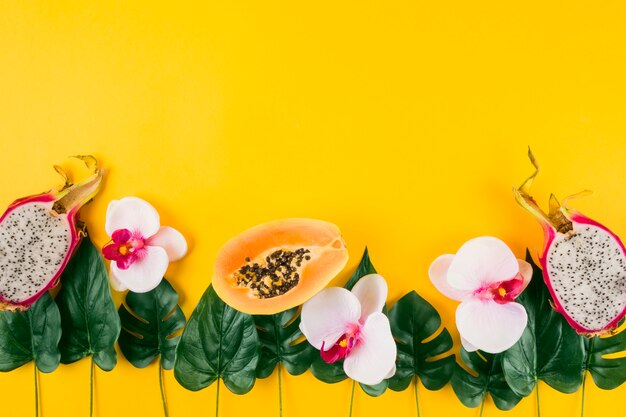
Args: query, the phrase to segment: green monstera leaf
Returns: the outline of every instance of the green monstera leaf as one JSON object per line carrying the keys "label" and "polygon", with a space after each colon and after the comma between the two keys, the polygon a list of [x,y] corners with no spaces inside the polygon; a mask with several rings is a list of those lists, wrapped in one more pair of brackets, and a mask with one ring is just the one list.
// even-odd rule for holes
{"label": "green monstera leaf", "polygon": [[343,369],[343,361],[336,362],[331,364],[327,363],[323,360],[318,352],[313,359],[311,366],[311,372],[317,379],[330,384],[340,382],[348,378]]}
{"label": "green monstera leaf", "polygon": [[0,312],[0,371],[5,372],[11,371],[33,360],[40,371],[47,373],[54,371],[59,365],[61,355],[58,346],[61,335],[61,317],[57,307],[49,293],[45,292],[27,311],[21,313],[13,312]]}
{"label": "green monstera leaf", "polygon": [[58,305],[61,317],[62,334],[59,346],[61,353],[61,362],[67,364],[72,363],[90,355],[94,361],[102,370],[109,371],[116,367],[117,357],[114,345],[120,333],[120,320],[111,295],[106,267],[99,251],[86,236],[81,243],[65,269],[61,277],[62,287],[55,301]]}
{"label": "green monstera leaf", "polygon": [[160,356],[160,363],[164,369],[172,369],[174,365],[175,352],[180,336],[176,333],[184,328],[186,320],[184,313],[178,304],[178,294],[168,281],[164,278],[156,288],[146,293],[127,292],[125,304],[120,307],[118,312],[121,320],[122,330],[118,343],[123,354],[135,367],[142,368],[147,366]]}
{"label": "green monstera leaf", "polygon": [[461,367],[457,364],[451,380],[453,389],[460,401],[466,406],[471,408],[484,405],[487,394],[490,394],[497,408],[503,410],[511,410],[523,397],[514,392],[507,383],[502,370],[500,354],[490,354],[482,352],[468,352],[462,347],[460,354],[463,362],[471,371],[471,373]]}
{"label": "green monstera leaf", "polygon": [[369,252],[367,247],[366,247],[363,254],[361,259],[357,268],[353,274],[344,287],[350,291],[362,277],[370,274],[374,274],[377,272],[372,263],[369,256]]}
{"label": "green monstera leaf", "polygon": [[175,377],[182,386],[193,391],[202,389],[217,381],[221,379],[229,390],[236,394],[244,394],[251,390],[255,382],[255,377],[259,356],[258,350],[259,342],[253,316],[238,311],[225,304],[217,295],[212,286],[209,286],[191,316],[178,344],[174,369]]}
{"label": "green monstera leaf", "polygon": [[[626,359],[623,355],[626,351],[626,331],[622,331],[612,336],[606,337],[594,337],[590,339],[581,336],[582,345],[584,345],[585,355],[583,362],[583,374],[590,373],[596,386],[602,389],[609,390],[617,388],[626,381]],[[618,357],[608,358],[605,356],[619,354]]]}
{"label": "green monstera leaf", "polygon": [[[607,390],[615,389],[621,385],[626,381],[626,357],[623,356],[626,351],[626,331],[622,330],[613,336],[603,337],[597,337],[587,338],[580,335],[580,343],[583,347],[584,351],[584,357],[581,363],[578,363],[582,380],[582,388],[581,415],[584,415],[585,407],[585,392],[587,375],[591,374],[593,380],[597,387]],[[606,357],[617,353],[618,357]]]}
{"label": "green monstera leaf", "polygon": [[588,373],[592,376],[595,384],[601,389],[615,389],[626,381],[626,357],[607,357],[622,354],[626,351],[626,332],[622,331],[613,336],[588,338],[577,334],[560,314],[554,311],[550,303],[550,295],[543,282],[542,272],[527,253],[527,261],[533,266],[533,277],[528,287],[517,299],[528,311],[528,326],[519,341],[502,355],[502,366],[505,377],[512,390],[523,396],[529,395],[536,386],[538,380],[542,380],[558,391],[566,393],[576,392],[584,384]]}
{"label": "green monstera leaf", "polygon": [[582,382],[581,370],[584,357],[583,345],[580,337],[568,324],[562,315],[556,312],[551,306],[549,293],[543,281],[542,271],[533,261],[528,251],[525,258],[531,265],[533,269],[533,276],[528,286],[516,300],[525,307],[528,315],[528,324],[520,340],[513,346],[502,354],[502,366],[505,377],[511,389],[521,396],[528,396],[535,387],[538,380],[542,380],[555,389],[561,392],[570,393],[575,392],[580,386]]}
{"label": "green monstera leaf", "polygon": [[297,307],[272,315],[256,315],[254,318],[260,342],[260,354],[256,372],[257,378],[267,378],[273,373],[274,369],[278,369],[279,413],[282,417],[282,384],[281,371],[282,365],[291,375],[299,375],[305,372],[310,366],[315,356],[320,354],[305,340],[299,326],[300,322],[299,309]]}
{"label": "green monstera leaf", "polygon": [[398,356],[396,362],[396,374],[389,381],[389,388],[395,391],[405,390],[410,384],[413,379],[416,385],[418,376],[424,386],[431,390],[439,390],[449,382],[455,367],[455,356],[451,353],[444,357],[434,360],[437,356],[449,353],[453,346],[452,339],[447,329],[441,329],[441,319],[435,308],[415,292],[411,291],[401,298],[390,310],[389,317],[392,331],[398,347]]}
{"label": "green monstera leaf", "polygon": [[[325,362],[318,353],[314,357],[311,367],[312,374],[318,379],[327,383],[336,383],[344,380],[348,378],[343,369],[343,360],[338,361],[330,364]],[[370,259],[368,249],[365,248],[364,253],[357,268],[344,287],[350,291],[358,281],[365,275],[377,273]],[[385,392],[388,386],[388,381],[385,380],[379,384],[372,386],[371,385],[359,384],[365,393],[371,396],[380,396]],[[386,313],[386,308],[382,311]]]}
{"label": "green monstera leaf", "polygon": [[256,373],[257,378],[265,378],[271,375],[277,365],[282,363],[287,371],[293,375],[299,375],[305,372],[310,366],[314,357],[319,354],[308,342],[302,340],[303,336],[299,328],[300,320],[297,307],[272,315],[258,315],[254,316],[260,342],[260,355]]}

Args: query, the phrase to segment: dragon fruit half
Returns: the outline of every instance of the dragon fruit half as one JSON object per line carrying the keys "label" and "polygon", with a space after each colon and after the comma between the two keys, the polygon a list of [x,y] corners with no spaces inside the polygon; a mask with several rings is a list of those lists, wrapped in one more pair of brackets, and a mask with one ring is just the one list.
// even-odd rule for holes
{"label": "dragon fruit half", "polygon": [[97,168],[95,158],[88,156],[79,156],[93,172],[90,177],[79,183],[72,185],[60,167],[54,168],[65,177],[66,182],[62,189],[19,199],[12,203],[0,219],[0,311],[25,311],[47,290],[55,285],[73,252],[82,237],[81,224],[77,219],[77,211],[98,192],[101,183],[104,170]]}
{"label": "dragon fruit half", "polygon": [[539,220],[544,230],[544,249],[540,259],[543,271],[544,279],[552,298],[554,308],[565,317],[568,322],[578,333],[590,336],[608,334],[617,328],[619,322],[626,314],[626,249],[618,237],[606,227],[567,207],[565,199],[561,205],[553,194],[550,198],[548,214],[541,210],[529,193],[530,186],[540,169],[530,149],[529,157],[536,170],[519,188],[514,190],[517,202]]}

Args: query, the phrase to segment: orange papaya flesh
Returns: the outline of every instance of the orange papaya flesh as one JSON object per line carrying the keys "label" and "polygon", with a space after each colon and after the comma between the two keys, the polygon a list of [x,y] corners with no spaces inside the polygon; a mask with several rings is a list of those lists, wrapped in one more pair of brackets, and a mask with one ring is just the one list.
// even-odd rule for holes
{"label": "orange papaya flesh", "polygon": [[213,275],[213,287],[222,300],[235,309],[250,314],[274,314],[302,304],[326,286],[346,265],[348,258],[348,253],[339,229],[334,224],[319,220],[309,219],[283,219],[262,224],[247,230],[227,242],[218,252]]}

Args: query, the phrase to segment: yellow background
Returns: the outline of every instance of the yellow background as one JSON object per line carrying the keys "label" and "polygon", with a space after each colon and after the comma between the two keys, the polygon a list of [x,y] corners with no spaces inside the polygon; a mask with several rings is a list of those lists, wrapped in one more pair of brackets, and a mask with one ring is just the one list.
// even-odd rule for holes
{"label": "yellow background", "polygon": [[[459,343],[453,320],[456,304],[437,293],[428,280],[427,267],[438,254],[455,251],[467,238],[492,234],[505,240],[521,258],[527,245],[535,254],[541,247],[540,227],[514,203],[511,189],[532,171],[525,152],[530,144],[544,169],[533,191],[543,204],[552,190],[561,197],[590,187],[596,194],[574,205],[626,236],[625,158],[626,154],[626,8],[623,2],[381,1],[322,2],[274,1],[245,2],[63,1],[7,1],[0,2],[0,206],[59,184],[51,166],[74,154],[94,153],[110,171],[103,191],[83,212],[97,245],[105,244],[104,215],[109,200],[135,194],[152,202],[162,214],[162,223],[182,230],[192,246],[188,257],[169,268],[168,277],[180,293],[183,310],[189,315],[209,283],[215,252],[228,238],[250,226],[275,218],[298,216],[322,218],[340,225],[352,257],[341,281],[351,272],[367,243],[376,268],[389,280],[391,303],[413,288],[433,303]],[[95,416],[162,416],[155,365],[139,371],[121,357],[112,373],[96,372]],[[347,416],[351,383],[323,384],[308,374],[284,379],[284,416]],[[89,365],[88,359],[41,376],[42,417],[88,415]],[[278,416],[276,375],[260,381],[245,397],[221,390],[221,416]],[[32,364],[0,377],[3,414],[34,414]],[[215,385],[197,393],[187,392],[166,372],[165,383],[172,417],[214,414]],[[355,416],[416,415],[412,389],[372,399],[358,390],[355,400]],[[423,416],[476,416],[479,410],[462,407],[449,386],[435,393],[419,388]],[[626,387],[603,392],[589,383],[586,416],[613,415],[623,409]],[[562,395],[541,384],[543,415],[578,415],[581,394]],[[531,395],[507,416],[534,416],[535,399]],[[484,416],[500,415],[489,399]]]}

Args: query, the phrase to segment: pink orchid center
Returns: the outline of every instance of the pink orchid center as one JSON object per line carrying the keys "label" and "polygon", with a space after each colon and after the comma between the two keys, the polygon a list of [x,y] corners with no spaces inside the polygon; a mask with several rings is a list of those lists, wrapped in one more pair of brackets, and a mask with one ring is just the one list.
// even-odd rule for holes
{"label": "pink orchid center", "polygon": [[327,363],[334,363],[348,356],[350,352],[360,341],[360,325],[354,324],[349,327],[349,328],[329,350],[325,350],[325,342],[322,343],[320,353],[323,360]]}
{"label": "pink orchid center", "polygon": [[117,267],[124,270],[129,268],[133,263],[142,257],[145,251],[145,240],[141,234],[131,232],[127,229],[119,229],[113,232],[111,242],[104,246],[102,250],[104,257],[109,260],[116,262]]}
{"label": "pink orchid center", "polygon": [[522,292],[524,284],[524,280],[520,273],[512,279],[493,283],[486,284],[474,292],[474,296],[482,300],[492,300],[499,304],[505,304],[511,302]]}

